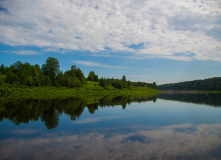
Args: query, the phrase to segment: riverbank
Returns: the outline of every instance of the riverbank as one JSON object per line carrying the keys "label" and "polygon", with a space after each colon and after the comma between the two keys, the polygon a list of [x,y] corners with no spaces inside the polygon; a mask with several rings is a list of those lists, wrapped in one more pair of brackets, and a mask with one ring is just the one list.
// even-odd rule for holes
{"label": "riverbank", "polygon": [[39,98],[43,99],[54,98],[77,97],[79,97],[84,96],[82,97],[88,96],[86,97],[94,96],[115,95],[113,96],[121,95],[142,96],[146,96],[150,97],[158,94],[162,92],[159,91],[151,88],[145,87],[140,87],[140,88],[132,86],[128,88],[122,89],[117,89],[113,87],[108,87],[110,88],[105,89],[96,82],[92,82],[88,81],[86,84],[78,88],[58,87],[50,86],[52,87],[42,86],[38,87],[38,86],[29,87],[25,86],[20,86],[14,85],[4,84],[0,86],[0,96],[3,97],[3,96],[19,98],[26,97],[39,99]]}

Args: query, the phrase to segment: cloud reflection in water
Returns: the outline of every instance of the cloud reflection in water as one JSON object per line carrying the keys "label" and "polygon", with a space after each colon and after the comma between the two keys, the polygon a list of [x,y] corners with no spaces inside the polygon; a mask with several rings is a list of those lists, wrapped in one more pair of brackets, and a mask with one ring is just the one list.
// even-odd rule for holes
{"label": "cloud reflection in water", "polygon": [[[104,128],[90,131],[89,133],[82,133],[78,134],[54,132],[51,134],[42,133],[36,137],[32,138],[12,138],[0,141],[0,151],[1,159],[33,159],[31,160],[40,159],[55,159],[93,159],[97,160],[102,159],[159,159],[217,159],[221,157],[220,149],[221,143],[221,124],[202,124],[200,125],[184,124],[179,125],[173,125],[161,127],[135,126],[128,127],[129,131],[125,131],[126,126],[122,132],[120,127],[119,130],[108,128]],[[213,156],[215,155],[218,157],[210,157],[210,152],[213,152]],[[25,133],[25,129],[24,131],[18,131],[21,133]]]}

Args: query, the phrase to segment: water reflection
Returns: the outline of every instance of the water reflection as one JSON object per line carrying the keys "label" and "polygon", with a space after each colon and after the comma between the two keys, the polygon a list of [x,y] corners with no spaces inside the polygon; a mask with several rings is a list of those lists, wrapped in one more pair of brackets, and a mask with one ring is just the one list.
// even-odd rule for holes
{"label": "water reflection", "polygon": [[[121,96],[116,97],[112,96],[98,97],[58,99],[38,100],[28,100],[12,101],[2,100],[0,107],[0,117],[2,121],[0,124],[0,159],[30,159],[34,160],[39,159],[46,160],[71,159],[110,160],[133,159],[131,160],[142,159],[159,160],[164,159],[175,160],[192,159],[196,160],[207,159],[215,160],[221,159],[221,108],[216,107],[196,106],[193,102],[209,104],[219,105],[219,96],[213,96],[215,100],[210,99],[211,97],[207,95],[198,96],[188,95],[181,96],[181,98],[177,95],[163,95],[165,99],[184,101],[192,103],[183,103],[158,99],[156,103],[156,98]],[[154,102],[140,103],[147,101],[152,101]],[[205,96],[209,97],[207,100]],[[171,97],[177,97],[172,99]],[[199,99],[199,102],[195,101]]]}
{"label": "water reflection", "polygon": [[41,99],[37,100],[27,99],[29,100],[11,101],[5,103],[1,103],[0,110],[0,122],[4,119],[8,119],[18,126],[21,123],[29,123],[29,121],[38,121],[40,117],[40,119],[45,125],[48,129],[52,129],[57,127],[59,122],[59,116],[64,113],[70,116],[71,120],[75,120],[80,117],[86,106],[89,111],[92,115],[97,110],[99,105],[102,108],[118,105],[122,105],[122,109],[126,109],[126,105],[135,102],[153,101],[156,102],[156,97],[142,97],[120,96],[114,97],[112,96],[105,96],[101,98],[93,97],[90,103],[88,98],[77,97],[64,99],[51,99],[43,100]]}
{"label": "water reflection", "polygon": [[221,105],[221,94],[207,94],[203,93],[199,94],[200,93],[195,94],[187,93],[176,93],[172,92],[174,93],[166,93],[158,95],[158,98],[168,100],[172,100],[176,101],[192,103],[199,104],[204,104],[212,106],[220,107]]}
{"label": "water reflection", "polygon": [[[207,124],[195,125],[189,124],[171,125],[162,127],[146,126],[131,126],[128,128],[122,128],[115,132],[116,129],[105,128],[87,133],[75,134],[68,132],[54,132],[50,134],[38,131],[38,136],[31,138],[12,138],[1,141],[0,148],[1,159],[33,159],[31,160],[40,159],[82,159],[101,160],[105,159],[109,160],[112,159],[116,160],[127,159],[168,159],[172,160],[181,159],[192,159],[196,160],[201,159],[221,159],[221,154],[220,150],[221,144],[221,123],[216,124]],[[34,131],[22,130],[13,131],[13,134],[27,135],[34,134]],[[124,132],[129,129],[132,132]]]}

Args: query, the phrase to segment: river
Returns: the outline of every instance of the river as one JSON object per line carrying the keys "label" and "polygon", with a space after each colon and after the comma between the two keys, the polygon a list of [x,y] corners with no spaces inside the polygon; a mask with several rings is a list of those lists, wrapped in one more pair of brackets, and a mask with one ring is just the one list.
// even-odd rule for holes
{"label": "river", "polygon": [[126,96],[110,97],[106,96],[101,99],[97,99],[95,103],[88,103],[87,98],[46,99],[42,100],[34,99],[29,99],[11,102],[1,98],[0,109],[0,160],[22,160],[26,159],[37,160],[53,160],[63,159],[88,160],[149,160],[182,160],[186,159],[201,160],[216,160],[221,159],[221,94],[163,94],[156,97],[149,98],[141,97],[131,98]]}

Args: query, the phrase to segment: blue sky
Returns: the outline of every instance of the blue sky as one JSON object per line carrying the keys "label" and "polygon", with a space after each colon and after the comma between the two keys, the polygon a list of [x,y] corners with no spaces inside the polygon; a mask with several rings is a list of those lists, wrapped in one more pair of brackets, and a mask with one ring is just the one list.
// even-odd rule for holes
{"label": "blue sky", "polygon": [[19,60],[19,61],[42,65],[49,56],[57,57],[60,62],[61,70],[65,71],[70,69],[71,64],[81,68],[87,78],[88,73],[93,70],[99,77],[120,78],[125,75],[128,80],[135,81],[156,82],[158,84],[208,78],[221,76],[221,0],[215,0],[208,1],[204,0],[156,0],[152,1],[146,0],[107,0],[103,1],[97,0],[37,0],[33,1],[25,0],[6,0],[0,2],[0,63],[8,66]]}

